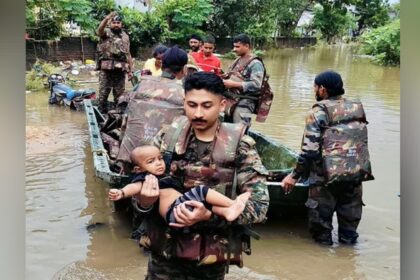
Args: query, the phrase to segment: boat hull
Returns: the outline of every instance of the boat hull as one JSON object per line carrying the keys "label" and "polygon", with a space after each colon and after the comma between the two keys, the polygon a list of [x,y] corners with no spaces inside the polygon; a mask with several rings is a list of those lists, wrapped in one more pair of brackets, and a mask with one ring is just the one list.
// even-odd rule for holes
{"label": "boat hull", "polygon": [[[270,212],[274,214],[279,214],[289,207],[299,206],[303,206],[307,199],[308,190],[307,187],[301,184],[295,188],[290,194],[285,195],[279,183],[286,175],[290,173],[296,162],[297,156],[296,152],[259,132],[250,129],[249,134],[256,142],[256,146],[264,165],[268,170],[270,174],[268,178],[268,186],[270,197]],[[104,119],[103,117],[91,100],[84,100],[84,105],[88,123],[91,146],[96,176],[108,183],[111,188],[120,188],[131,182],[129,176],[119,174],[112,171],[109,164],[108,155],[102,140],[99,125]]]}

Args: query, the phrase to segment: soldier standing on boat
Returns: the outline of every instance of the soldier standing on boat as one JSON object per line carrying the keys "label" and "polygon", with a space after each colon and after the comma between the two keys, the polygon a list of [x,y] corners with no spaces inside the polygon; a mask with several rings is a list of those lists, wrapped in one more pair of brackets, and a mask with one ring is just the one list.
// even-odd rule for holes
{"label": "soldier standing on boat", "polygon": [[367,138],[366,119],[362,104],[358,101],[352,101],[341,97],[344,93],[343,82],[340,75],[333,71],[326,71],[316,76],[314,83],[314,91],[317,102],[307,114],[305,129],[303,136],[301,150],[297,164],[292,173],[285,177],[282,182],[286,194],[292,190],[298,179],[307,179],[310,186],[308,198],[306,204],[308,208],[309,230],[315,242],[326,245],[332,245],[332,221],[334,212],[337,212],[339,243],[354,244],[358,237],[357,228],[362,216],[362,181],[373,180],[367,147]]}
{"label": "soldier standing on boat", "polygon": [[134,204],[138,211],[146,215],[142,226],[143,230],[140,245],[150,249],[147,279],[219,280],[224,278],[229,264],[242,265],[242,250],[250,254],[249,237],[253,233],[246,225],[265,221],[269,203],[269,196],[266,181],[267,170],[265,169],[255,148],[255,141],[249,136],[244,134],[246,127],[242,124],[221,123],[218,116],[225,108],[226,100],[223,96],[225,89],[221,78],[213,73],[199,72],[185,77],[185,99],[184,106],[187,116],[181,116],[168,127],[161,130],[155,138],[155,145],[159,147],[164,154],[165,161],[170,167],[170,175],[178,179],[186,190],[195,186],[203,185],[213,188],[231,198],[246,191],[250,191],[252,195],[238,219],[230,224],[210,211],[200,202],[186,202],[175,208],[174,212],[177,222],[185,227],[180,229],[168,227],[157,211],[158,207],[154,205],[157,201],[159,194],[158,180],[152,176],[147,177],[142,189],[136,197]]}
{"label": "soldier standing on boat", "polygon": [[263,63],[258,59],[254,59],[255,57],[252,52],[250,38],[244,34],[240,34],[233,38],[233,52],[235,52],[238,57],[229,68],[227,75],[228,79],[223,80],[225,87],[233,93],[233,96],[240,95],[238,99],[229,110],[228,115],[228,120],[236,123],[241,122],[248,126],[251,126],[251,116],[256,110],[263,82],[265,70]]}
{"label": "soldier standing on boat", "polygon": [[130,44],[129,37],[122,29],[122,19],[115,12],[111,12],[101,22],[97,30],[97,34],[100,40],[98,44],[98,53],[97,69],[100,70],[99,77],[99,109],[102,113],[106,113],[108,110],[108,97],[112,89],[113,92],[114,100],[114,107],[117,103],[118,97],[122,95],[125,90],[125,77],[127,72],[128,79],[132,79],[133,64],[130,52]]}

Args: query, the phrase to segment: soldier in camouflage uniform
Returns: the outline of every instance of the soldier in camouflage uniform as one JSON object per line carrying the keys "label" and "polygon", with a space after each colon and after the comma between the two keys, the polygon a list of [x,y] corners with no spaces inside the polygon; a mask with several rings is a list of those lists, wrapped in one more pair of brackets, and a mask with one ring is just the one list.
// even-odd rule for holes
{"label": "soldier in camouflage uniform", "polygon": [[228,116],[230,120],[236,123],[241,122],[248,126],[251,126],[251,117],[253,113],[255,113],[259,98],[264,76],[264,67],[260,60],[254,59],[251,49],[251,42],[249,37],[243,33],[233,38],[233,51],[239,56],[229,68],[228,73],[227,72],[229,79],[224,79],[224,84],[233,94],[233,96],[240,95],[240,98],[235,98],[237,103],[234,105],[233,110],[228,112]]}
{"label": "soldier in camouflage uniform", "polygon": [[146,75],[142,77],[135,91],[130,93],[127,114],[127,120],[126,125],[123,129],[124,133],[121,143],[118,155],[117,160],[121,162],[130,163],[130,153],[135,147],[151,143],[153,138],[162,127],[170,124],[176,116],[184,115],[183,103],[184,95],[184,91],[182,86],[179,82],[184,76],[184,68],[188,60],[187,53],[175,46],[166,50],[162,58],[162,73],[160,77]]}
{"label": "soldier in camouflage uniform", "polygon": [[[147,233],[140,241],[140,245],[147,247],[151,250],[148,267],[148,280],[163,279],[219,280],[224,278],[227,265],[232,264],[242,265],[242,249],[250,250],[242,247],[243,235],[235,233],[235,229],[251,224],[265,221],[269,203],[269,196],[266,181],[267,170],[265,169],[255,148],[255,142],[251,137],[244,134],[246,126],[239,124],[220,123],[219,114],[225,109],[226,101],[223,97],[224,88],[221,78],[212,73],[198,72],[186,77],[184,88],[186,92],[184,105],[187,117],[180,117],[169,127],[160,131],[155,138],[155,143],[165,155],[172,176],[179,179],[186,191],[193,186],[205,185],[222,193],[231,198],[246,191],[251,191],[251,197],[247,202],[244,210],[237,220],[229,224],[222,218],[210,212],[202,203],[195,201],[182,203],[174,209],[174,215],[180,227],[188,227],[188,231],[180,229],[168,228],[164,221],[155,220],[159,216],[153,205],[159,197],[158,179],[150,176],[146,178],[141,191],[137,196],[135,205],[140,212],[149,213],[145,218],[147,226]],[[193,207],[192,211],[188,210],[187,206]]]}
{"label": "soldier in camouflage uniform", "polygon": [[[338,73],[331,71],[327,71],[320,74],[315,78],[314,89],[316,100],[318,101],[308,113],[302,141],[301,150],[297,164],[292,173],[285,177],[282,182],[285,193],[289,193],[293,188],[297,180],[301,178],[307,179],[310,186],[308,199],[306,203],[308,210],[309,230],[314,240],[320,244],[329,245],[333,245],[331,232],[333,228],[332,221],[334,212],[337,212],[339,241],[342,243],[352,244],[356,242],[358,237],[357,228],[362,216],[362,184],[358,181],[326,185],[326,172],[322,155],[323,148],[323,133],[328,126],[330,121],[327,114],[322,105],[326,102],[333,104],[337,104],[345,102],[342,96],[344,93],[343,83],[341,77]],[[358,107],[352,106],[352,109],[346,111],[332,112],[338,117],[344,117],[348,114],[351,114],[353,109]]]}
{"label": "soldier in camouflage uniform", "polygon": [[132,58],[130,52],[130,44],[128,35],[122,30],[122,25],[121,18],[114,12],[112,12],[104,18],[97,29],[97,34],[100,38],[100,42],[98,44],[98,51],[99,53],[97,67],[100,71],[99,76],[99,110],[103,113],[107,113],[108,97],[112,89],[113,92],[114,100],[114,106],[117,103],[118,97],[122,95],[125,89],[125,74],[128,73],[128,79],[132,79],[132,69],[133,71]]}

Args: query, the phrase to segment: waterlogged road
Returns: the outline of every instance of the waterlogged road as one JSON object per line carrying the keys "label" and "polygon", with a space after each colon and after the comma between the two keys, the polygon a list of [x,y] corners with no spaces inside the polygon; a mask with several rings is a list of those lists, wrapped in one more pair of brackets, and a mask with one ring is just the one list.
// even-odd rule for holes
{"label": "waterlogged road", "polygon": [[[275,92],[275,102],[267,122],[263,124],[256,123],[255,128],[295,149],[299,149],[305,114],[313,102],[312,84],[314,76],[325,69],[334,69],[341,73],[344,79],[347,97],[358,97],[363,101],[369,122],[369,142],[375,181],[365,183],[364,192],[365,207],[359,231],[361,241],[353,247],[336,244],[329,248],[318,246],[312,242],[307,232],[305,219],[292,217],[279,220],[269,220],[267,224],[256,227],[262,236],[261,240],[253,242],[253,254],[245,257],[245,268],[232,267],[226,279],[309,279],[313,280],[338,279],[399,279],[400,244],[399,155],[400,112],[399,69],[378,66],[351,54],[351,48],[332,48],[293,50],[275,50],[264,60],[271,76],[270,81]],[[106,184],[95,178],[84,114],[47,105],[48,93],[27,93],[26,112],[27,123],[26,194],[26,279],[36,280],[55,279],[105,279],[143,279],[146,270],[147,258],[129,238],[131,226],[129,221],[120,214],[114,212],[106,197]],[[224,61],[225,69],[230,61]]]}

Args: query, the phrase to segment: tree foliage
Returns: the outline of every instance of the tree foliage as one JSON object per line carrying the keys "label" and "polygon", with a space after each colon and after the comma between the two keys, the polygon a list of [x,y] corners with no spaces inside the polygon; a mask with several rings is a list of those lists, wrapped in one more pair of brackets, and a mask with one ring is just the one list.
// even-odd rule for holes
{"label": "tree foliage", "polygon": [[71,21],[76,22],[85,32],[92,33],[94,29],[92,28],[98,23],[95,19],[91,17],[92,7],[92,2],[88,0],[60,0],[56,1],[52,0],[26,0],[26,19],[27,31],[30,36],[37,39],[54,39],[60,37],[63,27],[63,23]]}
{"label": "tree foliage", "polygon": [[319,4],[314,7],[314,11],[313,28],[320,31],[321,37],[325,39],[328,43],[332,43],[335,39],[344,35],[351,29],[355,29],[356,19],[348,10],[347,5],[352,4],[351,0],[336,0],[332,1],[326,0],[318,0]]}
{"label": "tree foliage", "polygon": [[125,7],[120,10],[120,14],[123,19],[124,27],[130,38],[132,52],[138,49],[138,47],[147,47],[152,46],[157,43],[166,39],[165,35],[168,33],[168,28],[165,20],[162,18],[150,13],[142,13],[136,10],[129,8]]}
{"label": "tree foliage", "polygon": [[273,0],[272,6],[275,13],[277,29],[280,31],[281,36],[292,37],[297,26],[298,22],[304,11],[312,6],[314,2],[313,0]]}
{"label": "tree foliage", "polygon": [[167,24],[168,29],[164,36],[167,37],[175,42],[184,42],[193,34],[205,34],[202,30],[204,24],[213,11],[213,5],[211,0],[166,0],[162,2],[156,2],[156,9],[155,13],[157,17],[165,19]]}
{"label": "tree foliage", "polygon": [[389,17],[388,12],[390,8],[387,0],[355,0],[356,14],[358,17],[357,25],[358,23],[357,33],[360,34],[364,29],[369,28],[376,28],[385,24],[389,21]]}
{"label": "tree foliage", "polygon": [[401,20],[397,19],[392,22],[384,26],[366,32],[362,35],[360,40],[361,44],[361,51],[366,54],[375,56],[375,61],[381,64],[388,65],[400,65],[400,21]]}

